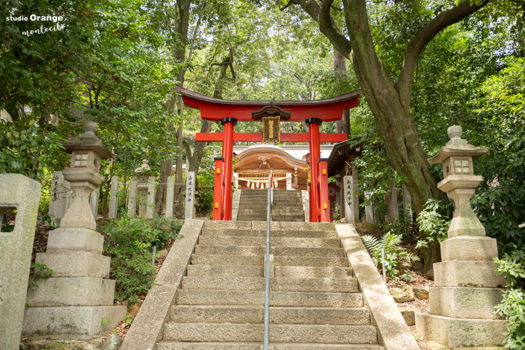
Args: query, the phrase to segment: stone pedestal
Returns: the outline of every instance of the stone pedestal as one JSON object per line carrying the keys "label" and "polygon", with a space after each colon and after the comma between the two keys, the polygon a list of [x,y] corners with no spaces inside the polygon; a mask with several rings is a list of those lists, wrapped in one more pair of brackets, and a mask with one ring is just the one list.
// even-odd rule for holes
{"label": "stone pedestal", "polygon": [[498,319],[494,313],[495,307],[501,302],[502,290],[506,280],[495,271],[496,266],[492,259],[497,256],[497,247],[496,240],[485,236],[485,230],[470,206],[470,199],[482,178],[472,174],[472,157],[481,155],[487,151],[467,144],[465,140],[460,139],[461,133],[452,133],[451,141],[429,162],[443,163],[445,178],[438,184],[438,188],[447,193],[455,203],[455,210],[448,234],[449,238],[440,243],[442,262],[434,264],[435,286],[430,288],[429,294],[430,312],[426,314],[416,314],[416,324],[418,331],[426,341],[441,349],[452,349],[468,347],[489,348],[502,345],[505,331],[505,321]]}
{"label": "stone pedestal", "polygon": [[52,277],[37,281],[38,289],[28,292],[26,303],[30,306],[26,309],[23,330],[24,335],[75,334],[95,334],[114,327],[117,322],[126,314],[126,306],[113,306],[115,281],[109,279],[110,258],[102,255],[103,243],[103,236],[96,231],[96,224],[88,199],[89,195],[101,182],[103,178],[99,175],[100,158],[112,156],[93,133],[86,129],[85,133],[65,143],[66,150],[72,153],[71,167],[64,169],[63,174],[74,192],[71,198],[71,202],[59,227],[49,233],[46,253],[37,253],[36,262],[44,264],[53,271]]}

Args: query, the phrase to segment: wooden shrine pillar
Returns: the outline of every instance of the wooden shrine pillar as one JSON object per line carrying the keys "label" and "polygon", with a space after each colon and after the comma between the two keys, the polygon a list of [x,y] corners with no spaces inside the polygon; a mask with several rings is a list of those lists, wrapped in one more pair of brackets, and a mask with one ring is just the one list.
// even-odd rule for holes
{"label": "wooden shrine pillar", "polygon": [[232,216],[232,167],[233,149],[234,131],[234,127],[237,122],[235,118],[228,118],[222,118],[223,129],[224,127],[223,154],[224,162],[223,185],[222,202],[223,216],[222,220],[231,220]]}
{"label": "wooden shrine pillar", "polygon": [[320,148],[319,127],[322,122],[322,120],[318,118],[310,118],[305,121],[308,126],[309,130],[310,165],[311,171],[310,201],[310,222],[319,222],[320,218],[319,207],[320,209],[319,184],[319,168]]}
{"label": "wooden shrine pillar", "polygon": [[320,205],[319,210],[320,218],[320,222],[330,222],[330,206],[328,186],[328,159],[321,158],[318,165],[319,173],[319,195]]}
{"label": "wooden shrine pillar", "polygon": [[223,216],[222,205],[223,179],[222,181],[224,159],[221,157],[215,157],[214,183],[214,187],[213,208],[213,217],[212,215],[213,220],[222,220]]}

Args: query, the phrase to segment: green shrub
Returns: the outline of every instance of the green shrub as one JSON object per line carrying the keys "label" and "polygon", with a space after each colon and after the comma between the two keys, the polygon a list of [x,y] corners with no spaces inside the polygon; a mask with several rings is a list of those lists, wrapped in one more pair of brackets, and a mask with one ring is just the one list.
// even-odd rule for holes
{"label": "green shrub", "polygon": [[419,239],[416,248],[428,247],[431,243],[438,242],[438,243],[446,239],[448,235],[448,230],[450,225],[450,221],[448,217],[442,213],[443,210],[441,201],[433,199],[428,199],[424,208],[417,216],[417,222],[419,225],[419,230],[425,234],[425,236]]}
{"label": "green shrub", "polygon": [[[373,262],[378,268],[382,268],[383,263],[385,266],[385,272],[392,278],[398,280],[401,273],[404,280],[405,279],[410,279],[410,275],[405,273],[410,266],[412,262],[418,260],[418,257],[404,249],[401,245],[402,236],[389,232],[384,234],[381,240],[378,239],[370,235],[365,235],[361,237],[364,243],[371,253]],[[385,252],[385,257],[383,260],[382,253],[383,247]]]}
{"label": "green shrub", "polygon": [[153,283],[155,268],[151,265],[152,247],[156,246],[160,249],[166,245],[168,241],[176,238],[181,227],[179,223],[173,219],[160,217],[152,219],[134,218],[125,216],[120,219],[111,220],[101,227],[102,231],[107,235],[105,242],[105,253],[112,257],[110,274],[116,281],[115,298],[120,301],[127,300],[130,304],[136,302],[138,297],[146,293]]}
{"label": "green shrub", "polygon": [[479,175],[483,176],[484,180],[479,186],[471,201],[474,210],[486,230],[487,235],[497,239],[499,255],[521,249],[525,246],[525,235],[523,229],[518,226],[525,221],[525,174],[525,135],[511,139],[503,148],[490,148],[488,155],[480,158],[476,163],[479,170]]}
{"label": "green shrub", "polygon": [[507,282],[508,289],[504,291],[503,296],[502,303],[497,306],[496,311],[499,315],[507,319],[507,332],[505,335],[505,346],[510,349],[525,349],[525,252],[521,250],[517,250],[509,254],[505,254],[502,259],[494,259],[498,265],[498,272],[504,275]]}

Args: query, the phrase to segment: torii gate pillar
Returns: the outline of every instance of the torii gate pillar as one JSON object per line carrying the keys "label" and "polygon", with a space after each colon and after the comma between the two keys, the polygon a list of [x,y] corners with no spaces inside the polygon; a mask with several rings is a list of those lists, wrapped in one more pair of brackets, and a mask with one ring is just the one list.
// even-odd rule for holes
{"label": "torii gate pillar", "polygon": [[222,153],[224,161],[224,171],[223,175],[224,191],[222,198],[223,202],[222,207],[224,211],[223,220],[231,220],[232,214],[232,167],[233,149],[234,127],[237,122],[235,118],[226,117],[221,120],[224,130],[223,153]]}
{"label": "torii gate pillar", "polygon": [[320,156],[320,148],[319,127],[322,122],[322,120],[318,118],[310,118],[305,121],[308,126],[309,130],[310,165],[311,173],[310,200],[310,222],[319,222],[319,168],[318,164]]}

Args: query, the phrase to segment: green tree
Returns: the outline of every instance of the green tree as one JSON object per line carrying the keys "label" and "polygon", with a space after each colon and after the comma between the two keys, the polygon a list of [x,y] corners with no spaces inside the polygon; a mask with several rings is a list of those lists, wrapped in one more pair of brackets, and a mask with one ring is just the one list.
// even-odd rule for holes
{"label": "green tree", "polygon": [[[315,0],[291,0],[286,5],[299,4],[318,24],[321,31],[344,56],[351,59],[355,73],[372,112],[378,132],[387,150],[387,160],[397,173],[407,178],[407,187],[411,194],[416,213],[420,211],[428,198],[444,198],[443,194],[437,189],[435,180],[426,161],[426,155],[422,147],[411,112],[410,103],[411,93],[417,61],[422,51],[435,36],[446,28],[460,21],[483,7],[488,1],[461,1],[456,4],[442,3],[434,3],[427,7],[419,2],[398,2],[389,4],[396,13],[409,9],[405,16],[397,15],[410,24],[404,32],[399,33],[395,43],[404,49],[398,57],[392,56],[388,57],[394,62],[386,62],[380,57],[373,38],[374,3],[368,3],[364,0],[342,0],[340,11],[334,8],[334,0],[323,0],[320,6]],[[344,32],[339,29],[336,12],[342,12],[345,22]]]}

